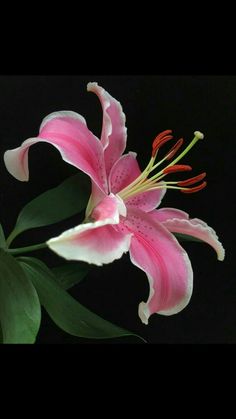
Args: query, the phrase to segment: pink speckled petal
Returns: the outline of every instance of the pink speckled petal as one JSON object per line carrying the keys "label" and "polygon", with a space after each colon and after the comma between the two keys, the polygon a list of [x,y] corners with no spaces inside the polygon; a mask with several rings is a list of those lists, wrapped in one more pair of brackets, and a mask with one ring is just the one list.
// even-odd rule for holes
{"label": "pink speckled petal", "polygon": [[96,94],[100,100],[103,110],[103,123],[101,137],[101,142],[104,148],[105,159],[107,174],[109,174],[112,167],[115,162],[122,154],[126,147],[127,131],[125,124],[126,119],[124,114],[120,103],[101,87],[96,83],[88,83],[87,90]]}
{"label": "pink speckled petal", "polygon": [[94,221],[82,224],[66,231],[59,236],[51,239],[47,243],[50,249],[66,259],[83,261],[100,266],[104,264],[110,263],[116,259],[119,259],[123,254],[129,250],[132,232],[121,232],[117,226],[119,222],[120,202],[114,195],[111,195],[106,197],[96,206],[91,215],[91,217]]}
{"label": "pink speckled petal", "polygon": [[50,143],[56,147],[65,161],[81,170],[90,176],[101,190],[107,191],[107,181],[105,169],[103,150],[101,143],[88,129],[84,118],[75,112],[64,111],[53,113],[47,116],[43,121],[40,127],[39,137],[31,138],[23,142],[21,146],[15,149],[6,151],[4,157],[5,165],[10,173],[19,180],[24,181],[28,181],[29,176],[28,163],[28,151],[31,145],[40,142]]}
{"label": "pink speckled petal", "polygon": [[152,219],[149,214],[136,209],[129,209],[127,219],[123,222],[124,230],[126,229],[134,234],[131,240],[130,253],[131,262],[146,273],[150,284],[150,292],[149,297],[146,303],[142,302],[139,306],[139,316],[144,324],[148,324],[149,317],[154,313],[169,315],[175,314],[182,310],[189,302],[192,292],[193,273],[190,261],[187,254],[174,237],[162,224]]}
{"label": "pink speckled petal", "polygon": [[122,156],[118,159],[112,168],[110,173],[108,182],[110,191],[115,194],[119,192],[126,187],[132,182],[139,176],[141,172],[138,163],[136,159],[137,154],[133,152],[129,152],[129,153]]}
{"label": "pink speckled petal", "polygon": [[160,189],[152,191],[145,192],[140,194],[136,196],[134,196],[126,200],[125,203],[127,207],[128,208],[132,207],[141,209],[142,211],[147,212],[152,211],[152,210],[160,205],[160,203],[166,192],[166,189],[162,188],[164,189]]}
{"label": "pink speckled petal", "polygon": [[[117,193],[126,187],[132,182],[140,175],[141,171],[139,167],[138,163],[136,159],[136,153],[130,152],[120,157],[120,158],[114,165],[111,170],[109,178],[109,188],[113,193]],[[163,189],[165,188],[139,194],[139,195],[131,197],[125,201],[125,204],[130,207],[136,207],[141,209],[146,212],[150,211],[157,207],[160,203],[167,189]]]}

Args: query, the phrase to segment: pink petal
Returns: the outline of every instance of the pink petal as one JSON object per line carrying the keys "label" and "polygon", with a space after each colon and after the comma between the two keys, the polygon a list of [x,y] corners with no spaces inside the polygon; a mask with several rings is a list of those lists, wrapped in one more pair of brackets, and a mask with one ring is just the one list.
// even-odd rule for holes
{"label": "pink petal", "polygon": [[126,147],[127,131],[125,124],[126,119],[124,114],[120,103],[101,87],[96,83],[88,83],[87,90],[95,93],[98,97],[101,103],[103,110],[103,124],[102,128],[101,141],[103,146],[105,150],[105,159],[107,174],[109,174],[111,168],[115,162],[122,154]]}
{"label": "pink petal", "polygon": [[115,194],[119,192],[127,186],[132,182],[139,176],[141,172],[138,164],[136,158],[137,154],[133,152],[129,152],[129,153],[122,156],[118,159],[112,168],[110,173],[108,182],[110,191]]}
{"label": "pink petal", "polygon": [[85,213],[86,218],[88,218],[90,215],[93,209],[105,198],[106,194],[99,188],[98,187],[94,181],[91,181],[91,193],[87,206]]}
{"label": "pink petal", "polygon": [[131,237],[131,233],[121,232],[116,226],[119,222],[119,217],[120,201],[113,195],[105,197],[93,211],[91,216],[95,221],[82,224],[66,231],[57,237],[50,239],[47,243],[50,248],[59,255],[69,260],[80,260],[100,266],[111,262],[120,258],[123,254],[129,250]]}
{"label": "pink petal", "polygon": [[225,256],[225,251],[221,243],[218,239],[216,232],[203,221],[197,218],[191,219],[184,219],[172,218],[174,219],[169,219],[163,222],[163,225],[170,231],[174,233],[179,233],[189,235],[199,239],[209,244],[215,250],[217,254],[218,260],[223,261]]}
{"label": "pink petal", "polygon": [[160,208],[162,209],[155,210],[150,213],[150,216],[151,214],[153,220],[155,220],[159,222],[164,222],[167,220],[175,218],[182,219],[188,219],[189,217],[189,215],[185,212],[181,210],[173,208]]}
{"label": "pink petal", "polygon": [[[139,167],[138,163],[136,159],[136,153],[130,152],[120,157],[120,158],[114,165],[111,170],[109,178],[109,186],[110,190],[114,193],[118,193],[132,182],[140,175],[141,171]],[[167,189],[162,188],[164,189],[160,189],[139,194],[128,199],[126,199],[125,204],[129,207],[136,207],[146,212],[150,211],[157,207],[160,203]]]}
{"label": "pink petal", "polygon": [[103,150],[100,141],[88,130],[84,118],[75,112],[64,111],[62,112],[56,112],[51,114],[44,119],[40,127],[39,137],[35,138],[31,138],[23,142],[21,146],[15,149],[6,151],[4,158],[5,163],[8,170],[13,176],[22,181],[28,181],[29,176],[28,163],[28,151],[30,146],[39,142],[46,142],[55,146],[59,151],[64,161],[65,161],[81,170],[90,176],[101,190],[107,191],[107,182],[105,170]]}
{"label": "pink petal", "polygon": [[170,232],[160,223],[152,219],[148,213],[144,213],[138,209],[128,210],[128,216],[124,223],[124,229],[133,233],[130,250],[130,257],[132,262],[146,273],[150,284],[150,294],[147,302],[140,303],[139,308],[139,316],[144,324],[148,324],[149,317],[154,313],[169,315],[175,314],[182,310],[189,302],[192,292],[192,285],[193,275],[190,261],[187,254]]}
{"label": "pink petal", "polygon": [[148,212],[159,206],[162,199],[166,192],[166,189],[162,188],[164,189],[160,189],[152,191],[145,192],[130,198],[125,201],[127,208],[138,208],[145,212]]}

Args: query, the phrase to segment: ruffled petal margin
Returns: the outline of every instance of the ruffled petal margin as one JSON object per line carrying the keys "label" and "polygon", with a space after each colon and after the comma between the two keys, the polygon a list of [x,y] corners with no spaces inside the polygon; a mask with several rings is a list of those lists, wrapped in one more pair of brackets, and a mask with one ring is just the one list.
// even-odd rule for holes
{"label": "ruffled petal margin", "polygon": [[124,112],[123,112],[121,104],[115,99],[107,92],[95,82],[91,83],[88,83],[87,90],[96,94],[100,101],[103,111],[103,121],[101,137],[101,142],[104,148],[105,161],[107,173],[108,176],[112,167],[116,160],[121,156],[124,151],[126,147],[127,134],[127,130],[125,125],[126,119]]}
{"label": "ruffled petal margin", "polygon": [[218,260],[223,262],[225,255],[225,251],[215,231],[203,221],[197,218],[190,219],[188,214],[180,210],[172,208],[165,208],[158,210],[154,211],[149,215],[155,220],[161,222],[163,226],[173,233],[178,233],[191,236],[195,238],[199,239],[208,244],[216,251]]}

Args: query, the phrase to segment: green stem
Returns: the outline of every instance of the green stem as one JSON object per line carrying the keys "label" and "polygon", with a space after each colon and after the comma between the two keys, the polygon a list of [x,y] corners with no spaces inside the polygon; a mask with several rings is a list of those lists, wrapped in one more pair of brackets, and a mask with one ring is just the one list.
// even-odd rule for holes
{"label": "green stem", "polygon": [[42,249],[47,247],[47,244],[45,243],[40,243],[35,245],[24,247],[13,249],[8,249],[8,252],[15,255],[17,254],[26,253],[37,250]]}
{"label": "green stem", "polygon": [[16,229],[13,229],[13,230],[10,234],[6,241],[7,246],[9,247],[12,242],[19,233]]}

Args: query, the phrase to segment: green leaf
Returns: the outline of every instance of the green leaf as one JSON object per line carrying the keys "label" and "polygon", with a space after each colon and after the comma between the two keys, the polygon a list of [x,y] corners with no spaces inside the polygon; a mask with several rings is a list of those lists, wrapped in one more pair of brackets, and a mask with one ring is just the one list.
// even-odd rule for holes
{"label": "green leaf", "polygon": [[55,277],[55,279],[59,284],[62,288],[66,290],[77,284],[84,279],[86,275],[87,275],[91,268],[89,264],[78,262],[70,262],[68,263],[55,268],[52,268],[52,271]]}
{"label": "green leaf", "polygon": [[18,260],[28,277],[33,283],[38,293],[41,302],[52,319],[61,329],[70,334],[75,336],[87,338],[110,338],[133,335],[143,339],[138,336],[103,319],[86,308],[78,302],[69,294],[59,286],[55,279],[54,275],[47,267],[47,266],[36,258],[20,257]]}
{"label": "green leaf", "polygon": [[88,201],[90,194],[90,182],[88,177],[80,171],[79,173],[67,179],[61,184],[55,188],[51,189],[40,195],[27,204],[21,211],[18,217],[13,231],[9,237],[8,243],[12,241],[19,234],[29,229],[50,225],[68,218],[82,211],[85,207]]}
{"label": "green leaf", "polygon": [[1,223],[0,225],[0,248],[4,248],[8,247],[6,246],[6,242],[4,233]]}
{"label": "green leaf", "polygon": [[3,343],[34,343],[39,329],[41,318],[41,309],[39,299],[35,289],[18,262],[9,254],[0,249],[0,318]]}
{"label": "green leaf", "polygon": [[177,240],[182,241],[188,241],[203,242],[203,241],[197,238],[190,235],[187,235],[179,233],[173,233]]}

